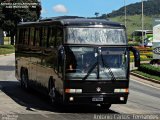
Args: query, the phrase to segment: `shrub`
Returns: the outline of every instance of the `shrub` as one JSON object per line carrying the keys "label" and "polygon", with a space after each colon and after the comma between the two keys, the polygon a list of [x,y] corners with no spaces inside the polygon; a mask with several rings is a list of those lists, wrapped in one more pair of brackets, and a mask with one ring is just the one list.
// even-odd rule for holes
{"label": "shrub", "polygon": [[139,68],[139,71],[145,72],[145,73],[157,76],[160,76],[160,66],[157,67],[150,64],[141,64]]}
{"label": "shrub", "polygon": [[[152,48],[149,48],[136,46],[134,47],[140,51],[140,60],[143,61],[151,60],[153,57]],[[131,53],[130,51],[130,61],[132,62],[134,58],[132,51]]]}
{"label": "shrub", "polygon": [[137,46],[135,48],[139,50],[141,52],[151,52],[152,50],[152,48],[145,47],[141,47]]}
{"label": "shrub", "polygon": [[148,58],[153,58],[153,53],[149,52],[145,52],[147,53],[143,53],[140,55],[144,55]]}
{"label": "shrub", "polygon": [[129,42],[129,44],[128,42],[129,46],[138,46],[138,43],[133,43]]}
{"label": "shrub", "polygon": [[14,46],[10,45],[0,45],[0,55],[4,54],[8,54],[16,52],[15,51],[15,50]]}
{"label": "shrub", "polygon": [[0,45],[0,48],[13,49],[14,49],[14,46],[12,45]]}
{"label": "shrub", "polygon": [[142,60],[147,58],[148,57],[144,55],[140,55],[140,59]]}

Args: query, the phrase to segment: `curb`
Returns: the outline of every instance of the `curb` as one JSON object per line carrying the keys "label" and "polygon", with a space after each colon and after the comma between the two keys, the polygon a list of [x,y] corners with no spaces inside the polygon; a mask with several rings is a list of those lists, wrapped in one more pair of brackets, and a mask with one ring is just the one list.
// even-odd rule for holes
{"label": "curb", "polygon": [[12,53],[8,54],[1,54],[0,56],[5,56],[14,55],[16,53]]}
{"label": "curb", "polygon": [[132,72],[129,73],[132,75],[138,77],[144,80],[145,80],[159,84],[160,84],[160,81],[158,80],[153,79],[145,77],[136,73]]}

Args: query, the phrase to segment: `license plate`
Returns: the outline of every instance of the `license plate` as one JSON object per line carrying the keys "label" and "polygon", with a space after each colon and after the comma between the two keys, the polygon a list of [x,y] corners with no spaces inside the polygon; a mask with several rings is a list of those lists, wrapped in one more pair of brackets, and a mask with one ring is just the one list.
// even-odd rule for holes
{"label": "license plate", "polygon": [[103,101],[103,98],[101,97],[95,97],[97,98],[92,98],[92,101]]}

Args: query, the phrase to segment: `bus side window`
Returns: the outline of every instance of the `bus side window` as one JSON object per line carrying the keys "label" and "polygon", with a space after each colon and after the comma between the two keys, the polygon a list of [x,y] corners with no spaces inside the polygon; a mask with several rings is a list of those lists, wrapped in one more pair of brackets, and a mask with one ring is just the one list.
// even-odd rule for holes
{"label": "bus side window", "polygon": [[49,40],[51,28],[49,26],[47,29],[48,33],[47,31],[47,37],[46,46],[48,49],[49,45]]}
{"label": "bus side window", "polygon": [[33,46],[34,44],[34,28],[32,26],[30,29],[30,45]]}
{"label": "bus side window", "polygon": [[62,44],[63,36],[63,30],[61,28],[57,28],[57,32],[56,45],[58,47]]}
{"label": "bus side window", "polygon": [[40,30],[39,29],[41,28],[36,28],[35,31],[35,46],[39,46],[40,44]]}
{"label": "bus side window", "polygon": [[28,42],[29,38],[28,40],[29,34],[28,28],[25,28],[24,31],[24,44],[27,45],[28,45]]}
{"label": "bus side window", "polygon": [[48,31],[47,27],[43,27],[41,31],[42,31],[42,37],[41,35],[42,39],[41,37],[42,41],[41,43],[42,45],[40,46],[47,47],[47,39]]}
{"label": "bus side window", "polygon": [[22,41],[23,37],[23,33],[22,35],[23,29],[19,29],[19,38],[18,43],[21,44],[22,44],[22,43],[23,39]]}
{"label": "bus side window", "polygon": [[50,28],[49,41],[49,47],[54,48],[56,43],[55,44],[56,40],[56,29],[57,28],[54,27]]}
{"label": "bus side window", "polygon": [[30,28],[28,28],[28,45],[30,45]]}
{"label": "bus side window", "polygon": [[17,30],[16,33],[17,31],[16,36],[16,44],[20,43],[19,42],[19,32],[20,32],[18,28]]}
{"label": "bus side window", "polygon": [[27,40],[26,42],[26,32],[27,34],[26,28],[22,28],[24,29],[21,29],[20,38],[21,38],[21,42],[22,44],[26,44]]}

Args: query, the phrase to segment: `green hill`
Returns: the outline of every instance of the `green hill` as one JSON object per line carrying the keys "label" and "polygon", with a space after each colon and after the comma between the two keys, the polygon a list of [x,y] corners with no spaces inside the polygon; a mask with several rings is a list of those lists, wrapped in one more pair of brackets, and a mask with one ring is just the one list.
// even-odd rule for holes
{"label": "green hill", "polygon": [[[131,35],[133,31],[142,29],[141,15],[133,15],[131,16],[127,16],[126,24],[127,23],[126,25],[127,29],[127,34],[130,35]],[[153,18],[149,16],[144,16],[144,29],[152,30],[152,22]],[[116,16],[118,17],[114,17],[110,18],[111,21],[118,22],[122,24],[124,24],[125,19],[124,16]]]}
{"label": "green hill", "polygon": [[[148,0],[143,2],[144,4],[144,15],[148,16],[152,16],[155,15],[160,14],[160,9],[159,4],[160,6],[160,0]],[[131,4],[126,6],[127,10],[127,15],[140,15],[142,12],[142,2],[136,2],[138,3]],[[114,11],[113,12],[106,15],[108,17],[113,17],[120,16],[124,15],[124,9],[126,8],[122,7],[118,10]]]}
{"label": "green hill", "polygon": [[[142,3],[140,2],[136,2],[138,3],[131,4],[126,6],[127,10],[127,31],[128,35],[132,35],[130,34],[135,30],[142,29],[141,15],[142,13]],[[144,29],[147,29],[152,30],[152,24],[153,18],[157,18],[160,17],[160,9],[159,4],[160,6],[160,0],[146,0],[148,1],[144,1]],[[125,10],[124,7],[121,8],[108,14],[104,14],[99,18],[109,19],[116,22],[120,22],[120,23],[124,24],[125,19],[124,14],[125,13],[124,10]]]}

